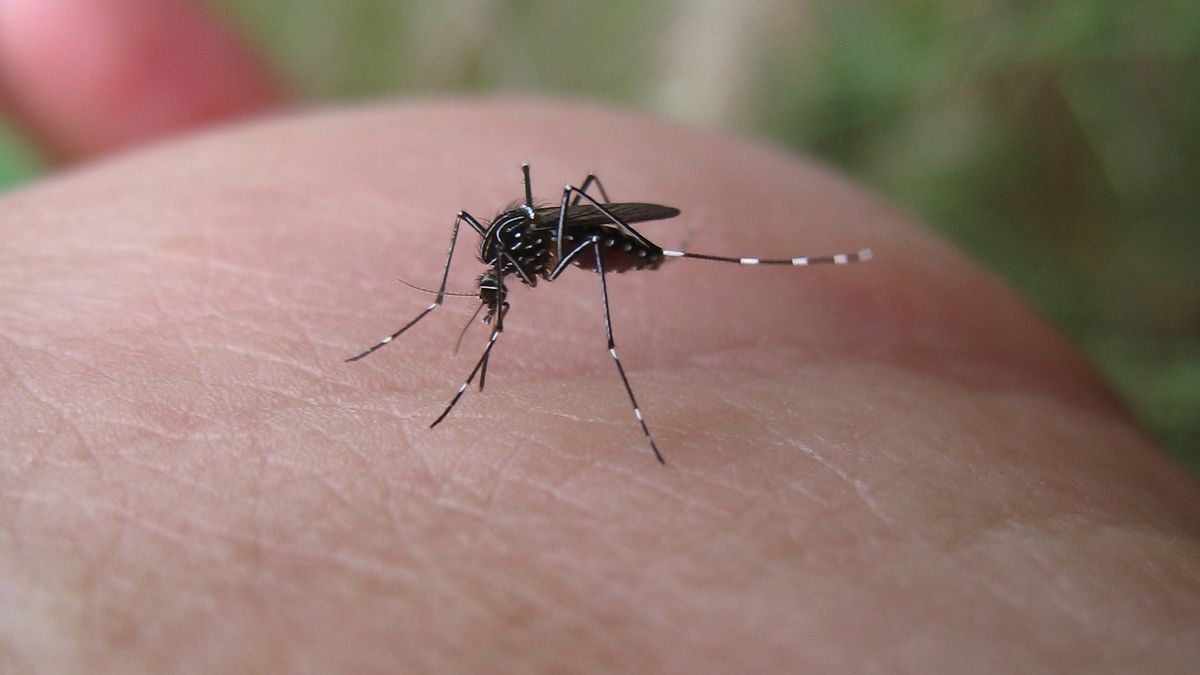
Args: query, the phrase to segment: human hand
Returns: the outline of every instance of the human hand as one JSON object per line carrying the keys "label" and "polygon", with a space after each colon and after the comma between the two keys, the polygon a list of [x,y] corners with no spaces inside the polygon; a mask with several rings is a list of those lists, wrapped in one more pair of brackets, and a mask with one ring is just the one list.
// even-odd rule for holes
{"label": "human hand", "polygon": [[[1144,441],[1073,350],[978,270],[842,181],[774,153],[628,116],[562,106],[465,103],[367,109],[275,122],[148,151],[0,198],[0,671],[371,669],[506,670],[1044,670],[1119,665],[1181,671],[1195,661],[1198,562],[1196,485]],[[697,250],[767,256],[875,247],[877,260],[852,268],[767,270],[670,260],[660,271],[614,277],[610,289],[620,352],[669,465],[652,461],[605,350],[596,277],[576,272],[531,292],[517,289],[485,394],[471,391],[442,427],[426,430],[471,365],[484,330],[453,360],[447,350],[468,310],[446,306],[397,343],[357,365],[340,361],[427,305],[390,277],[425,283],[437,278],[453,213],[462,207],[481,216],[520,196],[519,162],[533,163],[535,194],[553,200],[560,184],[597,169],[615,198],[657,200],[683,208]],[[4,101],[58,158],[91,157],[200,123],[271,108],[280,89],[216,23],[180,2],[5,0],[0,6]],[[680,225],[654,224],[648,234],[666,246],[685,236]],[[176,37],[160,58],[144,58],[156,34]],[[458,286],[477,268],[460,249]],[[115,48],[109,60],[71,50]],[[84,9],[105,20],[70,20]]]}
{"label": "human hand", "polygon": [[181,0],[1,0],[0,5],[0,111],[18,124],[48,156],[63,161],[90,158],[143,142],[216,122],[269,110],[284,101],[283,88],[233,32],[198,4]]}
{"label": "human hand", "polygon": [[[7,665],[46,670],[369,670],[1064,670],[1119,664],[1177,671],[1194,662],[1200,573],[1195,483],[1145,441],[1074,351],[988,276],[840,179],[777,153],[635,117],[573,106],[466,102],[366,108],[274,121],[145,151],[22,191],[1,200],[0,374],[0,581]],[[447,352],[470,307],[445,307],[393,345],[354,365],[340,361],[424,308],[428,299],[391,281],[395,274],[425,285],[438,276],[453,214],[461,207],[481,215],[520,196],[519,162],[531,162],[536,195],[552,200],[561,184],[596,169],[615,199],[659,201],[682,208],[697,250],[750,255],[811,254],[872,245],[877,259],[851,268],[767,269],[671,260],[658,271],[613,276],[610,291],[621,356],[669,463],[660,467],[645,447],[606,351],[595,275],[573,272],[537,290],[516,289],[485,393],[471,391],[443,426],[427,429],[470,367],[485,336],[477,331],[458,360]],[[667,245],[683,228],[656,224],[650,235]],[[478,266],[459,251],[459,287]]]}

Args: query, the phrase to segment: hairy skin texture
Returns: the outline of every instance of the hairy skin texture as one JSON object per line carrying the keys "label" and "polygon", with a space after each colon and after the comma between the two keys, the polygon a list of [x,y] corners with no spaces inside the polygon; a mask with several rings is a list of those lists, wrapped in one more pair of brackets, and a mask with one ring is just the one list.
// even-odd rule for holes
{"label": "hairy skin texture", "polygon": [[[83,168],[0,199],[0,671],[87,672],[343,670],[718,672],[1184,670],[1200,659],[1200,503],[1195,483],[1147,442],[1072,348],[983,272],[841,179],[779,153],[621,113],[552,104],[446,102],[326,112],[208,134]],[[453,299],[396,343],[355,365],[341,362],[426,307],[430,299],[392,280],[435,285],[456,210],[485,218],[521,195],[520,162],[531,163],[536,197],[556,202],[562,186],[596,170],[615,200],[656,201],[683,209],[680,222],[647,225],[643,231],[664,246],[678,246],[693,226],[692,251],[786,257],[873,247],[875,261],[841,268],[769,269],[673,260],[654,272],[613,276],[610,286],[618,348],[669,465],[657,465],[638,430],[605,347],[596,275],[574,271],[533,291],[517,287],[483,395],[471,390],[444,425],[427,430],[482,349],[487,331],[475,327],[457,358],[448,352],[472,302]],[[480,267],[469,231],[457,252],[453,287],[466,290]]]}

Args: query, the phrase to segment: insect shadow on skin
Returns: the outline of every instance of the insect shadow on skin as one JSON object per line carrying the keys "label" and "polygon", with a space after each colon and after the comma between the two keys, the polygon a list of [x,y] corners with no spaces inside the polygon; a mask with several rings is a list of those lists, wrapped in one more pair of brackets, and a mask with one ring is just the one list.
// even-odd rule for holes
{"label": "insect shadow on skin", "polygon": [[[666,463],[646,422],[617,352],[610,316],[606,273],[657,269],[667,258],[687,258],[745,265],[842,265],[871,259],[871,249],[825,256],[782,258],[737,257],[703,254],[662,248],[634,229],[630,224],[673,218],[681,213],[677,208],[651,203],[612,202],[598,176],[589,173],[578,187],[565,185],[558,206],[536,207],[533,202],[529,165],[522,165],[525,200],[511,205],[485,225],[465,211],[460,211],[455,219],[440,284],[436,292],[406,284],[437,296],[433,303],[406,324],[346,362],[361,360],[399,337],[440,306],[447,296],[466,295],[481,301],[472,318],[486,308],[483,320],[493,328],[482,355],[445,409],[430,425],[434,428],[446,418],[478,374],[482,392],[491,352],[503,331],[503,322],[510,308],[505,280],[515,276],[521,283],[534,288],[540,279],[551,283],[572,265],[598,273],[608,348],[633,409],[634,415],[659,463]],[[465,221],[480,237],[478,259],[488,267],[476,280],[476,295],[447,292],[446,286],[460,228]],[[599,200],[588,191],[594,184]]]}

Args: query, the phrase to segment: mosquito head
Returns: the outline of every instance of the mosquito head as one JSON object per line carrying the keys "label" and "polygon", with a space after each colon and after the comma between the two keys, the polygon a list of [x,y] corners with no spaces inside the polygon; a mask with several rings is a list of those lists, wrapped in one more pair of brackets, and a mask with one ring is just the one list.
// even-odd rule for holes
{"label": "mosquito head", "polygon": [[497,309],[506,304],[507,290],[502,280],[497,277],[494,270],[488,270],[479,276],[477,281],[478,291],[478,296],[482,304],[488,308],[483,321],[490,323]]}

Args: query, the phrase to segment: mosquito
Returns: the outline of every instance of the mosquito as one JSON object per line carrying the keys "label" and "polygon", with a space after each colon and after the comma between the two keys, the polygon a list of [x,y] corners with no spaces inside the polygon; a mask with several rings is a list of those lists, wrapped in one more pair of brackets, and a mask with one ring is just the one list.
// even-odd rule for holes
{"label": "mosquito", "polygon": [[[579,186],[565,185],[558,206],[534,206],[529,165],[523,164],[524,199],[509,206],[486,225],[465,211],[460,211],[455,218],[440,283],[433,303],[397,330],[346,361],[355,362],[388,345],[442,305],[447,296],[466,295],[481,301],[474,315],[485,309],[483,321],[493,327],[485,349],[443,412],[431,423],[431,428],[443,422],[478,375],[482,391],[491,352],[503,332],[505,318],[509,310],[506,281],[515,276],[523,284],[535,288],[540,279],[551,283],[572,265],[598,273],[608,349],[639,424],[658,462],[666,464],[643,414],[618,355],[610,314],[606,277],[607,273],[656,269],[669,258],[686,258],[744,265],[843,265],[871,259],[871,249],[824,256],[781,258],[734,257],[664,249],[633,228],[631,224],[675,218],[681,212],[676,208],[652,203],[611,201],[599,177],[589,173]],[[475,294],[451,293],[446,288],[461,224],[465,223],[480,236],[478,260],[489,267],[477,277]],[[599,200],[588,191],[594,184]]]}

